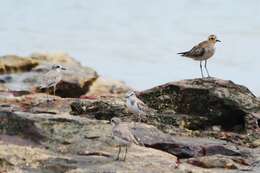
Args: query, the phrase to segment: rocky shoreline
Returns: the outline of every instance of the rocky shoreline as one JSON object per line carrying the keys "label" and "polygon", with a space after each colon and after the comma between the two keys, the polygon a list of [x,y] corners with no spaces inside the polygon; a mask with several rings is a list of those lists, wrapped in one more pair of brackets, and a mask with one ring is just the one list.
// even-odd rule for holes
{"label": "rocky shoreline", "polygon": [[[0,58],[0,172],[12,173],[55,173],[134,172],[145,172],[149,173],[170,172],[260,172],[260,100],[245,87],[230,81],[215,78],[201,79],[194,79],[172,82],[143,91],[137,92],[139,98],[155,111],[150,112],[142,123],[135,123],[137,116],[129,113],[126,107],[124,95],[131,88],[120,81],[104,79],[94,70],[88,67],[84,67],[71,57],[65,54],[34,54],[27,57],[21,57],[13,55],[8,55]],[[145,146],[132,146],[129,151],[127,161],[115,161],[117,146],[111,136],[111,126],[108,121],[114,116],[119,117],[131,127],[133,134],[138,137]],[[62,79],[57,86],[56,96],[52,95],[54,89],[41,90],[38,85],[38,78],[48,70],[52,64],[60,64],[65,66],[70,70],[63,73]]]}

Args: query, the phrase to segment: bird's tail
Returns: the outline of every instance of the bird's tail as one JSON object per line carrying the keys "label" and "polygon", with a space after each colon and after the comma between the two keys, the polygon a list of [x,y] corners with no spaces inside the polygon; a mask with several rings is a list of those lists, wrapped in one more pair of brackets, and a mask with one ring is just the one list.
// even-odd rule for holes
{"label": "bird's tail", "polygon": [[136,145],[145,146],[144,144],[137,136],[133,135],[134,137],[134,141],[133,141]]}
{"label": "bird's tail", "polygon": [[42,85],[38,87],[40,90],[45,89],[47,89],[45,88],[47,87]]}

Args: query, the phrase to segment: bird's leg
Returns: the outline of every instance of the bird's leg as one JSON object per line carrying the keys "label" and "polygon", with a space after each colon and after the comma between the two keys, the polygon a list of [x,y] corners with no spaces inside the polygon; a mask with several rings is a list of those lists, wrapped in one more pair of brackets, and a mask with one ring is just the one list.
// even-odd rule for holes
{"label": "bird's leg", "polygon": [[202,66],[202,61],[200,61],[200,66],[201,74],[202,78],[204,78]]}
{"label": "bird's leg", "polygon": [[138,122],[141,122],[141,113],[139,113],[138,116]]}
{"label": "bird's leg", "polygon": [[127,160],[126,159],[127,151],[127,144],[125,150],[125,155],[123,161]]}
{"label": "bird's leg", "polygon": [[51,102],[50,101],[49,97],[49,93],[47,93],[47,103]]}
{"label": "bird's leg", "polygon": [[210,77],[207,67],[207,60],[205,60],[205,67],[208,77]]}
{"label": "bird's leg", "polygon": [[119,160],[119,158],[121,151],[121,146],[119,146],[119,150],[117,155],[116,160]]}
{"label": "bird's leg", "polygon": [[56,85],[54,85],[54,89],[53,93],[54,91],[54,97],[55,95],[56,89]]}

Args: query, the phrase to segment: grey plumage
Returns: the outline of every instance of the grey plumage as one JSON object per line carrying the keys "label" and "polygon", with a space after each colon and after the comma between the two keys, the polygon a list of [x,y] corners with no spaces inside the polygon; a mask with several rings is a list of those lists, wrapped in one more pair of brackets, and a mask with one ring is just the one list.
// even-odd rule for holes
{"label": "grey plumage", "polygon": [[62,77],[61,70],[66,70],[65,68],[60,65],[53,65],[49,71],[43,75],[40,79],[40,83],[39,87],[40,89],[44,89],[54,87],[54,94],[55,96],[56,89],[56,85],[61,81]]}
{"label": "grey plumage", "polygon": [[135,137],[130,130],[127,124],[123,123],[122,124],[120,118],[114,117],[111,119],[112,131],[112,135],[113,137],[117,142],[119,146],[119,149],[116,160],[119,160],[120,155],[121,151],[121,147],[125,147],[125,154],[123,160],[127,159],[126,158],[127,152],[127,148],[133,143],[139,145],[140,143]]}
{"label": "grey plumage", "polygon": [[126,102],[127,107],[130,112],[134,114],[138,115],[139,121],[140,122],[143,116],[144,117],[146,115],[149,110],[150,110],[148,106],[141,101],[141,100],[137,98],[135,93],[132,91],[131,91],[127,93],[125,97],[127,99]]}

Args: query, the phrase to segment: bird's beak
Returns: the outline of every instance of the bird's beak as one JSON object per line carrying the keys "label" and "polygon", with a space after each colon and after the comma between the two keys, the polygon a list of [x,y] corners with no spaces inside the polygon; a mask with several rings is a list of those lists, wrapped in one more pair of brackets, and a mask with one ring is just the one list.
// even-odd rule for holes
{"label": "bird's beak", "polygon": [[216,42],[221,42],[221,41],[217,39]]}
{"label": "bird's beak", "polygon": [[60,69],[65,70],[67,69],[63,67]]}

